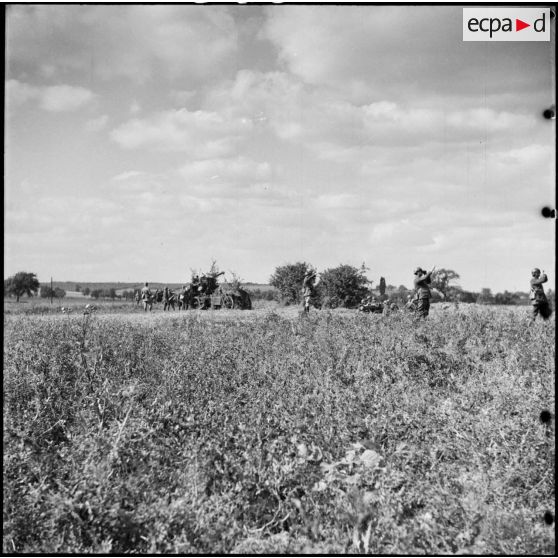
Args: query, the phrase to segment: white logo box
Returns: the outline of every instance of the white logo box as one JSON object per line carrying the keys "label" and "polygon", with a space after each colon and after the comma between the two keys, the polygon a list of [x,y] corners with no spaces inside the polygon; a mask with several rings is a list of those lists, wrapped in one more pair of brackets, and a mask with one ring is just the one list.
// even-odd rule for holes
{"label": "white logo box", "polygon": [[485,8],[479,7],[463,8],[463,41],[505,41],[509,42],[526,41],[550,41],[550,28],[555,25],[555,20],[550,18],[550,8],[532,8],[498,7]]}

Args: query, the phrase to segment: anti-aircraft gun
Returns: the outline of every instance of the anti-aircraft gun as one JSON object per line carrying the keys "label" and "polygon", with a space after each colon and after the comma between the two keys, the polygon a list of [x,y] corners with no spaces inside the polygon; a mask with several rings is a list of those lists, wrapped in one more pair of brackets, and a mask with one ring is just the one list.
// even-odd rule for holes
{"label": "anti-aircraft gun", "polygon": [[235,308],[242,309],[251,309],[251,302],[249,294],[238,286],[226,284],[219,285],[217,278],[225,274],[224,270],[223,272],[210,272],[202,275],[200,279],[199,293],[193,297],[192,307],[202,309],[217,309],[224,308],[231,309]]}
{"label": "anti-aircraft gun", "polygon": [[204,273],[200,279],[200,294],[211,296],[218,290],[218,283],[217,278],[225,273],[224,271],[220,272],[210,272],[206,274]]}

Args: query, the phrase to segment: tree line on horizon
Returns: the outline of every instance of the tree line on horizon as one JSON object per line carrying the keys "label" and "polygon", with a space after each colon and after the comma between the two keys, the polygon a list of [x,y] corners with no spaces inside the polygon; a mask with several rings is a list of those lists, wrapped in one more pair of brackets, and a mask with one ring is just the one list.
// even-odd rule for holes
{"label": "tree line on horizon", "polygon": [[[414,291],[403,285],[396,286],[386,283],[385,277],[381,277],[376,287],[366,275],[369,270],[364,264],[359,268],[345,264],[320,272],[314,295],[314,304],[319,307],[330,308],[355,308],[363,298],[369,295],[377,296],[379,300],[389,300],[403,305]],[[460,277],[456,271],[442,268],[434,271],[432,276],[433,302],[441,301],[501,305],[526,305],[530,303],[528,293],[520,291],[514,292],[505,291],[493,294],[490,288],[484,288],[479,292],[466,291],[455,283]],[[300,304],[302,299],[302,283],[306,272],[315,268],[306,262],[298,262],[277,267],[268,282],[272,289],[266,288],[250,287],[255,283],[248,283],[244,286],[254,300],[276,301],[283,305]],[[22,296],[36,296],[40,293],[41,298],[64,298],[67,293],[63,288],[40,283],[35,273],[19,272],[4,281],[4,297],[16,297],[17,303]],[[92,299],[133,300],[137,289],[126,289],[118,295],[114,287],[92,289],[75,284],[74,290]],[[546,293],[549,300],[554,305],[555,293],[551,289]]]}

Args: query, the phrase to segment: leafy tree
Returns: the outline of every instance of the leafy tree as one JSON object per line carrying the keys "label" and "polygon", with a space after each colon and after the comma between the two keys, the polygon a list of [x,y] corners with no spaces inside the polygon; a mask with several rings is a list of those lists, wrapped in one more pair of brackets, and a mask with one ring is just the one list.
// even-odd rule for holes
{"label": "leafy tree", "polygon": [[287,264],[276,268],[274,273],[268,282],[279,291],[282,301],[286,304],[297,304],[301,302],[302,292],[302,285],[305,274],[307,270],[311,269],[310,265],[304,262],[298,262],[294,264]]}
{"label": "leafy tree", "polygon": [[17,302],[19,302],[20,297],[26,294],[30,297],[37,293],[40,288],[40,284],[35,273],[19,272],[5,280],[4,289],[5,293],[16,296]]}
{"label": "leafy tree", "polygon": [[40,294],[41,298],[56,298],[60,299],[66,297],[66,291],[59,287],[53,288],[52,290],[50,286],[46,286],[41,288]]}
{"label": "leafy tree", "polygon": [[102,291],[99,289],[95,289],[90,291],[90,294],[92,298],[97,299],[102,295]]}
{"label": "leafy tree", "polygon": [[73,289],[77,292],[80,292],[81,290],[81,286],[78,284],[76,284],[75,287],[75,289]]}
{"label": "leafy tree", "polygon": [[452,294],[456,294],[452,289],[453,285],[450,285],[450,282],[458,280],[461,277],[455,271],[448,269],[436,269],[432,275],[432,279],[431,286],[444,294],[444,298],[448,300],[452,298]]}
{"label": "leafy tree", "polygon": [[91,289],[89,287],[85,287],[87,288],[83,289],[83,293],[85,296],[89,296],[91,292]]}
{"label": "leafy tree", "polygon": [[320,274],[319,293],[324,305],[333,308],[341,306],[346,307],[356,307],[362,299],[368,292],[368,286],[370,282],[364,274],[364,268],[358,269],[349,265],[339,265],[338,267],[328,269]]}

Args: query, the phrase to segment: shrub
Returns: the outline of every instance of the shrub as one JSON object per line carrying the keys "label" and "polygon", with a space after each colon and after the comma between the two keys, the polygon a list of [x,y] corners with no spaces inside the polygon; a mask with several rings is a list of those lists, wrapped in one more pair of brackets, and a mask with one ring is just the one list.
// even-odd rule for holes
{"label": "shrub", "polygon": [[340,306],[349,308],[356,307],[367,293],[367,286],[369,282],[365,275],[363,269],[358,269],[349,265],[341,265],[335,268],[328,269],[320,274],[320,279],[318,291],[325,307],[335,308]]}
{"label": "shrub", "polygon": [[277,289],[281,300],[285,305],[294,304],[300,304],[302,297],[302,285],[305,274],[312,266],[304,262],[299,262],[294,264],[288,264],[277,267],[274,273],[269,280],[269,284]]}
{"label": "shrub", "polygon": [[66,297],[66,291],[59,287],[53,288],[52,290],[50,286],[41,287],[40,294],[41,298],[56,298],[60,299]]}

